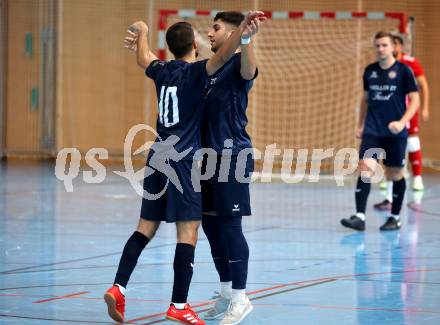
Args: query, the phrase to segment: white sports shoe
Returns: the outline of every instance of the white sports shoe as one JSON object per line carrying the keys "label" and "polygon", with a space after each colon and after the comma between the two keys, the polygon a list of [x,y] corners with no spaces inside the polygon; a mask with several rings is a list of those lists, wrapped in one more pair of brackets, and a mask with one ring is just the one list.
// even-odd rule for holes
{"label": "white sports shoe", "polygon": [[412,187],[414,191],[423,191],[424,189],[424,185],[421,176],[415,176],[413,179],[413,185]]}
{"label": "white sports shoe", "polygon": [[253,307],[251,303],[247,297],[246,296],[246,300],[243,302],[231,302],[228,309],[225,313],[223,320],[218,324],[223,325],[233,325],[240,324],[241,321],[252,311]]}
{"label": "white sports shoe", "polygon": [[227,310],[231,302],[232,301],[221,296],[219,297],[218,297],[213,307],[208,310],[205,314],[203,318],[207,320],[213,320],[219,318],[223,316]]}

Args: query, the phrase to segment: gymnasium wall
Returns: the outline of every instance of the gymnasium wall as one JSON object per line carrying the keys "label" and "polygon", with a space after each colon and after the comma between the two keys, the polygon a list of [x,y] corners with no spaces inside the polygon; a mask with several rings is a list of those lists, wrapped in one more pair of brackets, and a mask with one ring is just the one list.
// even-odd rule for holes
{"label": "gymnasium wall", "polygon": [[[436,54],[440,49],[440,41],[438,37],[440,30],[440,2],[433,0],[412,0],[326,1],[295,0],[287,1],[239,1],[223,0],[219,1],[115,0],[57,0],[57,30],[56,141],[54,152],[65,147],[76,147],[84,152],[93,147],[104,147],[114,156],[122,155],[124,138],[130,128],[139,122],[155,126],[156,99],[152,83],[145,78],[141,69],[137,67],[133,54],[123,48],[123,39],[127,25],[136,20],[146,20],[151,27],[151,46],[155,49],[157,41],[158,10],[183,8],[231,10],[262,9],[266,10],[311,11],[386,11],[403,12],[416,18],[414,52],[424,66],[431,90],[431,120],[422,126],[422,138],[426,158],[440,162],[440,144],[436,141],[440,136],[440,129],[435,127],[440,121],[440,94],[435,90],[440,88],[440,69]],[[37,153],[41,150],[40,111],[30,109],[30,91],[39,81],[39,59],[38,36],[34,40],[34,52],[32,58],[24,55],[24,40],[26,32],[39,33],[39,9],[47,0],[9,0],[8,5],[7,34],[7,80],[5,145],[7,154],[24,153]],[[138,138],[136,143],[141,143],[142,139]]]}
{"label": "gymnasium wall", "polygon": [[[39,79],[40,55],[38,38],[39,32],[39,10],[37,1],[18,0],[16,1],[8,1],[7,10],[8,10],[7,29],[7,57],[5,103],[6,104],[5,121],[6,128],[5,133],[5,150],[10,153],[25,154],[31,154],[38,153],[39,148],[40,127],[39,129],[40,111],[37,106],[31,107],[31,90],[39,86]],[[26,32],[28,36],[28,46],[32,46],[29,52],[25,53]]]}

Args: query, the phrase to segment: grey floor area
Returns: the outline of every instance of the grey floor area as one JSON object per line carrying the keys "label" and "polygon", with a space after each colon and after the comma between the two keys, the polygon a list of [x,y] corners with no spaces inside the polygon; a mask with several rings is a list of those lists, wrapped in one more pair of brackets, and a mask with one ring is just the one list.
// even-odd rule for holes
{"label": "grey floor area", "polygon": [[[377,187],[373,188],[370,196],[366,231],[361,233],[342,228],[338,220],[350,215],[354,208],[353,180],[343,187],[336,187],[333,181],[293,184],[273,183],[267,184],[257,183],[251,184],[253,215],[244,219],[244,226],[250,249],[249,275],[247,291],[256,309],[241,324],[440,324],[440,175],[425,175],[425,193],[408,191],[402,215],[402,230],[382,234],[378,228],[387,215],[374,212],[370,206],[384,198]],[[79,177],[73,182],[74,192],[68,193],[54,174],[54,165],[50,163],[6,162],[0,163],[0,324],[22,324],[111,323],[101,296],[112,283],[123,245],[135,228],[138,219],[141,200],[126,180],[108,171],[106,180],[100,184],[87,184]],[[172,266],[175,241],[175,230],[172,224],[164,224],[142,255],[128,287],[126,318],[128,323],[144,324],[169,323],[164,318],[171,294],[173,274]],[[209,246],[204,235],[200,230],[194,275],[190,291],[190,302],[202,318],[218,288],[218,279],[210,255]]]}

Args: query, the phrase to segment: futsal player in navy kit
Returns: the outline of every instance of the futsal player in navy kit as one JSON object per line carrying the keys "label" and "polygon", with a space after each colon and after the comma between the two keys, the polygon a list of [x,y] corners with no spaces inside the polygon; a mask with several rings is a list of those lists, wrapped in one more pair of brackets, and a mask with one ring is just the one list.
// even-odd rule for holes
{"label": "futsal player in navy kit", "polygon": [[[191,170],[193,163],[194,154],[200,147],[200,122],[207,78],[212,75],[230,59],[239,45],[241,36],[252,33],[255,24],[253,20],[262,19],[263,12],[250,12],[247,17],[222,50],[208,60],[196,62],[196,47],[192,26],[186,22],[176,23],[167,30],[166,39],[168,47],[175,57],[173,61],[160,61],[149,49],[147,38],[148,28],[144,22],[137,22],[130,27],[125,41],[126,47],[136,51],[137,62],[145,71],[146,75],[155,82],[158,101],[157,131],[159,136],[149,153],[147,160],[147,169],[151,173],[144,179],[144,190],[151,194],[159,193],[166,187],[164,194],[156,200],[143,199],[140,218],[137,229],[128,240],[123,251],[113,286],[106,293],[104,297],[108,307],[108,313],[115,320],[120,322],[124,320],[125,302],[125,288],[134,269],[141,252],[153,237],[161,221],[176,223],[177,233],[177,241],[173,266],[174,270],[174,283],[171,304],[167,312],[168,319],[186,324],[205,324],[190,307],[187,303],[187,296],[193,272],[195,246],[197,239],[197,231],[201,218],[201,200],[200,193],[196,193],[191,182]],[[178,179],[174,179],[168,175],[170,171],[176,174]]]}
{"label": "futsal player in navy kit", "polygon": [[[245,293],[248,269],[249,249],[242,230],[242,216],[251,215],[249,187],[250,178],[254,165],[252,157],[252,142],[246,130],[247,121],[246,112],[248,101],[248,94],[258,73],[251,38],[242,38],[240,53],[236,53],[220,70],[209,78],[206,102],[205,116],[202,126],[202,139],[203,147],[215,149],[217,162],[214,177],[202,182],[202,199],[203,213],[202,226],[210,244],[213,260],[220,279],[220,295],[213,307],[203,317],[208,320],[224,317],[219,324],[238,324],[252,311],[252,306]],[[211,42],[211,50],[216,53],[222,49],[229,36],[240,24],[245,17],[239,12],[220,12],[215,16],[211,31],[208,35]],[[209,163],[205,159],[202,168],[202,174]],[[236,179],[236,170],[240,175],[242,179]],[[224,166],[230,166],[228,171]]]}
{"label": "futsal player in navy kit", "polygon": [[[371,178],[374,172],[371,168],[375,163],[374,159],[378,159],[377,155],[371,155],[369,149],[379,148],[385,151],[386,156],[383,161],[387,178],[393,180],[393,200],[391,214],[379,230],[396,230],[400,228],[400,213],[406,189],[406,182],[404,177],[405,155],[408,132],[405,126],[419,108],[419,95],[414,76],[408,66],[396,60],[393,55],[394,48],[393,35],[387,32],[378,32],[374,39],[378,58],[378,62],[368,65],[364,72],[363,79],[365,94],[362,102],[357,131],[357,136],[362,138],[359,154],[360,158],[359,166],[363,176],[359,176],[355,193],[356,209],[356,214],[347,219],[342,219],[341,224],[346,227],[361,231],[365,229],[365,216],[367,200],[371,186]],[[410,97],[408,106],[406,106],[406,96]]]}

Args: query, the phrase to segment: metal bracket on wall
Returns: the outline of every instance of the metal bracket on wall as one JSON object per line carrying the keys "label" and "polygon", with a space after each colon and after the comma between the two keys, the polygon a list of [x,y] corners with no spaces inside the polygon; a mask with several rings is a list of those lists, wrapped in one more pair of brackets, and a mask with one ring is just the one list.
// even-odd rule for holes
{"label": "metal bracket on wall", "polygon": [[25,55],[29,57],[32,57],[33,53],[33,36],[31,32],[26,32],[25,35]]}
{"label": "metal bracket on wall", "polygon": [[39,104],[39,91],[38,87],[33,87],[31,88],[30,103],[30,111],[34,111],[38,110]]}

